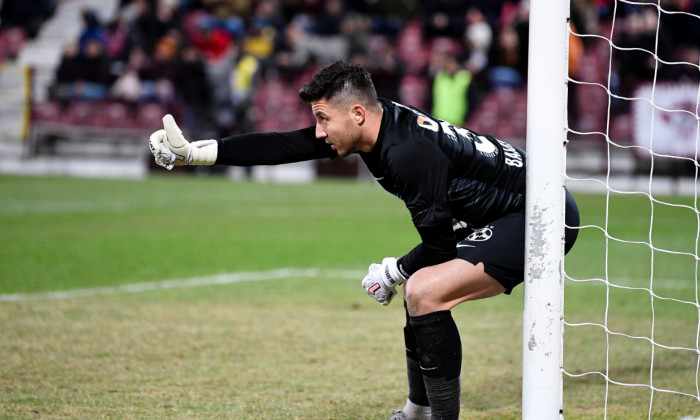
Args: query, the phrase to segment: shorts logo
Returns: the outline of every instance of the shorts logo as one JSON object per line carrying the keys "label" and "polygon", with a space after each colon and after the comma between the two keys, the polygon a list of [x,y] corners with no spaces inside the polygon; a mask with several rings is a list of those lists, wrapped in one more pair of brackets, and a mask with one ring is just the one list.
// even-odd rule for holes
{"label": "shorts logo", "polygon": [[493,232],[492,231],[493,226],[486,226],[488,227],[481,228],[474,231],[466,238],[468,241],[481,242],[489,240],[492,236]]}

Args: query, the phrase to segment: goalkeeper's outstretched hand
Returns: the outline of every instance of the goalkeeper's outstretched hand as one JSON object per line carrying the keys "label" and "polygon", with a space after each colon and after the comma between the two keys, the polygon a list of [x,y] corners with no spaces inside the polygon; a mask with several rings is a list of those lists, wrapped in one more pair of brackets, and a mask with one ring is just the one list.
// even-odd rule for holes
{"label": "goalkeeper's outstretched hand", "polygon": [[397,265],[397,258],[389,257],[383,259],[382,264],[371,264],[367,274],[362,281],[362,285],[368,294],[384,306],[388,305],[397,293],[395,288],[408,279],[402,274]]}
{"label": "goalkeeper's outstretched hand", "polygon": [[149,139],[149,147],[155,158],[155,162],[159,165],[169,170],[176,165],[213,165],[216,161],[218,150],[218,142],[215,140],[203,140],[190,143],[184,137],[172,115],[168,114],[163,117],[163,124],[164,128],[153,133]]}

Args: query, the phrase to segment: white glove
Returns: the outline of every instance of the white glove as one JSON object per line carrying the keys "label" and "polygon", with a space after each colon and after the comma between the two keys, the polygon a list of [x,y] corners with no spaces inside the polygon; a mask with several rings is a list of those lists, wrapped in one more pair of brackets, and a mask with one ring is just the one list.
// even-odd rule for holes
{"label": "white glove", "polygon": [[371,264],[367,274],[362,281],[362,285],[368,294],[384,306],[388,305],[396,294],[396,287],[408,279],[398,270],[397,259],[392,257],[383,258],[382,264]]}
{"label": "white glove", "polygon": [[213,165],[216,161],[218,150],[218,142],[215,140],[203,140],[190,143],[183,136],[172,115],[168,114],[163,117],[164,128],[153,133],[149,139],[149,147],[155,158],[157,164],[170,170],[175,165]]}

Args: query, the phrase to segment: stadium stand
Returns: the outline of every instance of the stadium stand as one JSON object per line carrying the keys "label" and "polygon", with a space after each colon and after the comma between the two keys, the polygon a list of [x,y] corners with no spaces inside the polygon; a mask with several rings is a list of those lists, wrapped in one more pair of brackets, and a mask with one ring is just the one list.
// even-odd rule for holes
{"label": "stadium stand", "polygon": [[[433,79],[440,69],[438,51],[447,51],[460,58],[460,66],[472,73],[466,126],[522,145],[526,130],[527,39],[529,20],[526,0],[429,1],[425,0],[350,1],[332,0],[255,0],[244,2],[220,0],[65,0],[53,3],[54,11],[42,14],[44,23],[0,27],[0,55],[34,68],[34,82],[30,152],[37,153],[44,138],[53,136],[94,141],[98,132],[130,142],[159,126],[160,115],[172,112],[185,128],[201,137],[220,137],[243,131],[293,129],[313,122],[306,106],[295,97],[298,88],[318,66],[340,58],[364,64],[375,77],[380,95],[431,111]],[[572,5],[572,26],[588,33],[610,34],[613,17],[621,30],[615,41],[629,47],[646,43],[643,9],[630,3],[614,13],[608,0],[573,0]],[[571,72],[581,80],[607,85],[610,49],[606,40],[573,37],[571,48]],[[606,122],[608,98],[598,87],[571,85],[570,127],[582,131],[600,131]],[[615,53],[613,60],[613,88],[628,91],[650,78],[648,69],[625,65],[622,61],[639,59]],[[694,29],[677,25],[669,39],[660,40],[667,57],[698,54],[700,43]],[[611,129],[622,142],[631,142],[632,126],[628,104],[613,104]],[[698,12],[698,4],[681,0],[671,0],[665,8]],[[673,80],[680,75],[670,71],[658,73],[661,79]],[[593,147],[601,143],[592,136],[581,136]],[[697,81],[697,73],[681,75]]]}

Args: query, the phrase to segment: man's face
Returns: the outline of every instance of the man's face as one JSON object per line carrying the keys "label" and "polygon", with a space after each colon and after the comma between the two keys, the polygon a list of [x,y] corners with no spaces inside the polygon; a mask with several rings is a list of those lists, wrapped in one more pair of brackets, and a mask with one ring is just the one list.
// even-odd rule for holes
{"label": "man's face", "polygon": [[351,109],[342,109],[335,103],[330,103],[323,99],[311,102],[312,110],[316,118],[316,138],[322,139],[336,151],[341,158],[357,151],[360,138],[360,130],[352,116]]}

